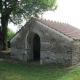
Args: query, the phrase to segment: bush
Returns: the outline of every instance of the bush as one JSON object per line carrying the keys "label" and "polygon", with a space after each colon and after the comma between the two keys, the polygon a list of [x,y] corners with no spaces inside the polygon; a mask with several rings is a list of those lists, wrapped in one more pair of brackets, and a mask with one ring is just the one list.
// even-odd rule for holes
{"label": "bush", "polygon": [[14,36],[15,32],[14,32],[10,29],[8,27],[7,32],[7,41],[8,41]]}

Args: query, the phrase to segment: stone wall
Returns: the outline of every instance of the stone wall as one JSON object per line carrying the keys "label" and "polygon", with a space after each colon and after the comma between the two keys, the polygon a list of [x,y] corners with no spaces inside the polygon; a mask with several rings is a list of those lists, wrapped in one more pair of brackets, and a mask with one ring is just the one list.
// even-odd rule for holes
{"label": "stone wall", "polygon": [[43,63],[47,63],[58,64],[68,66],[72,65],[72,50],[73,40],[70,38],[66,36],[61,34],[62,33],[59,33],[55,30],[53,30],[45,25],[42,25],[40,24],[42,23],[38,23],[43,27],[44,26],[45,30],[44,28],[41,32],[43,36],[41,36],[41,62]]}
{"label": "stone wall", "polygon": [[74,65],[80,63],[80,41],[78,40],[74,40],[74,42],[72,48],[72,65]]}
{"label": "stone wall", "polygon": [[29,34],[32,30],[33,28],[34,23],[35,25],[35,20],[34,22],[30,20],[30,21],[26,23],[16,35],[12,38],[10,42],[11,44],[11,54],[12,58],[15,58],[20,60],[23,61],[27,62],[28,60],[29,55],[30,55],[32,54],[28,54],[28,50],[27,47],[28,49],[27,44],[27,38]]}
{"label": "stone wall", "polygon": [[[26,61],[26,62],[32,59],[33,59],[33,51],[32,53],[33,49],[33,43],[32,45],[33,38],[35,34],[38,34],[40,38],[40,64],[58,64],[68,66],[70,66],[74,64],[77,64],[80,60],[78,56],[80,55],[78,54],[80,50],[79,42],[77,42],[63,34],[51,28],[46,25],[41,23],[41,22],[36,21],[32,19],[32,20],[29,21],[18,33],[11,41],[11,53],[12,57],[16,58],[22,61]],[[30,39],[29,36],[29,35],[31,35]],[[76,55],[77,53],[77,57]]]}
{"label": "stone wall", "polygon": [[[26,34],[28,30],[28,26],[27,28],[28,22],[25,26],[24,24],[24,28],[23,26],[22,29],[12,38],[10,42],[11,44],[11,54],[12,58],[14,58],[18,59],[22,61],[27,61],[27,58],[24,57],[27,57],[25,51],[25,40]],[[26,28],[25,29],[25,27],[26,27]]]}

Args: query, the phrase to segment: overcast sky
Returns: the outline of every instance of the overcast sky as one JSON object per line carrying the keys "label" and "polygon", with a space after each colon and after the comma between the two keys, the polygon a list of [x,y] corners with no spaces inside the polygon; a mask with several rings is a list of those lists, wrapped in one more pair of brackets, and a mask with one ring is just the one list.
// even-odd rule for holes
{"label": "overcast sky", "polygon": [[[57,0],[58,4],[58,7],[56,11],[55,12],[49,11],[44,13],[43,18],[44,18],[56,21],[68,23],[75,26],[75,27],[80,28],[80,0]],[[15,31],[16,31],[17,28],[12,24],[9,24],[9,27]]]}
{"label": "overcast sky", "polygon": [[55,21],[65,22],[75,26],[76,27],[80,28],[80,0],[57,0],[58,4],[58,7],[56,11],[54,12],[50,12],[52,11],[47,12],[42,16],[47,19],[54,20],[54,21],[57,20]]}

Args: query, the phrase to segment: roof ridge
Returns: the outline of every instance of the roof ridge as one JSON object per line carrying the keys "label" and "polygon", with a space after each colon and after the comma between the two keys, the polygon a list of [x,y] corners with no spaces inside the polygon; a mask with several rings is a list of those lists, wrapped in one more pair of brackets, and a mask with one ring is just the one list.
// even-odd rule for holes
{"label": "roof ridge", "polygon": [[[42,20],[49,21],[55,23],[66,24],[67,24],[69,23],[57,21],[55,20],[56,21],[47,19],[41,17],[41,18],[36,17],[32,17],[37,20],[39,20],[37,19]],[[71,24],[69,24],[69,25],[70,25]]]}
{"label": "roof ridge", "polygon": [[[64,24],[67,25],[71,26],[77,29],[79,28],[77,28],[70,24],[66,22],[63,22],[51,20],[42,18],[33,17],[33,18],[39,21],[40,20],[50,21],[50,22],[57,23],[64,25]],[[40,22],[41,22],[42,21],[40,21]],[[38,20],[38,19],[39,19],[39,20]],[[79,29],[79,30],[80,30],[80,29]]]}
{"label": "roof ridge", "polygon": [[[54,29],[67,36],[73,39],[80,39],[80,35],[79,37],[80,33],[80,29],[77,28],[72,25],[71,25],[68,23],[60,22],[58,21],[46,20],[42,18],[35,18],[36,20],[52,28],[53,29]],[[76,30],[77,32],[78,35],[76,35]]]}
{"label": "roof ridge", "polygon": [[[17,34],[22,30],[22,28],[25,28],[27,24],[31,21],[36,20],[52,28],[52,29],[56,29],[54,30],[58,31],[63,34],[71,38],[76,40],[80,40],[80,29],[77,28],[67,23],[63,23],[58,21],[49,20],[45,19],[41,18],[43,19],[39,18],[34,17],[36,18],[33,17],[20,29],[10,40]],[[55,23],[56,23],[56,24],[55,25]],[[65,26],[65,24],[66,24],[66,25]],[[77,33],[76,34],[76,32],[77,32]]]}

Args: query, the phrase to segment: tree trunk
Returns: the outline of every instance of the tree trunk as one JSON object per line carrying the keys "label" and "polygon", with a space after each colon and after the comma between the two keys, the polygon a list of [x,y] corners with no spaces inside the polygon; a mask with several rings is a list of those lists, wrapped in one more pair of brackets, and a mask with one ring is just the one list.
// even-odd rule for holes
{"label": "tree trunk", "polygon": [[7,15],[3,15],[2,13],[1,20],[2,30],[3,42],[3,50],[6,50],[7,48],[7,29],[9,16],[7,13]]}

